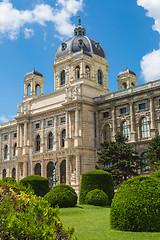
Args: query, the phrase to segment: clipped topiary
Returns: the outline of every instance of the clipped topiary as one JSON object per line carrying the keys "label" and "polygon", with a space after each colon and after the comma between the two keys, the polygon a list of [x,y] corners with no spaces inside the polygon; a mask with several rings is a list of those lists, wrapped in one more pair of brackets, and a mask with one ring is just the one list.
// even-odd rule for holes
{"label": "clipped topiary", "polygon": [[50,203],[52,207],[55,207],[57,204],[60,208],[67,207],[74,207],[77,203],[77,195],[75,191],[71,186],[65,184],[62,184],[55,186],[52,190],[45,195],[44,198],[46,200]]}
{"label": "clipped topiary", "polygon": [[26,187],[27,187],[31,186],[34,191],[34,193],[38,196],[42,196],[42,197],[47,193],[49,192],[49,182],[47,178],[42,177],[38,175],[31,175],[29,176],[24,178],[20,180],[20,184],[21,184]]}
{"label": "clipped topiary", "polygon": [[106,206],[108,203],[108,197],[105,192],[99,189],[95,189],[87,193],[85,200],[86,203],[91,205],[100,206]]}
{"label": "clipped topiary", "polygon": [[2,181],[3,182],[13,183],[17,181],[15,179],[10,177],[5,177],[7,178],[3,178]]}
{"label": "clipped topiary", "polygon": [[81,204],[85,204],[86,203],[85,200],[87,193],[95,189],[99,189],[103,191],[107,194],[108,198],[108,205],[110,205],[112,201],[112,199],[114,195],[114,188],[112,174],[102,170],[93,170],[82,174],[81,187],[79,199],[79,203]]}
{"label": "clipped topiary", "polygon": [[115,195],[112,202],[111,209],[111,217],[110,215],[111,223],[111,227],[118,230],[128,231],[141,232],[160,232],[160,223],[159,225],[160,219],[160,179],[156,178],[153,178],[149,176],[140,176],[131,179],[123,183]]}
{"label": "clipped topiary", "polygon": [[153,177],[160,178],[160,169],[156,171],[151,173],[150,176],[151,177]]}

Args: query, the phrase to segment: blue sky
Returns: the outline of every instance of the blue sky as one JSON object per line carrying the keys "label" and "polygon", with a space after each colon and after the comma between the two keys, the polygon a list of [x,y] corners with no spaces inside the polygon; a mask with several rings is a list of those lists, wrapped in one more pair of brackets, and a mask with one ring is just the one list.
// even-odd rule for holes
{"label": "blue sky", "polygon": [[17,112],[17,104],[23,101],[23,83],[24,75],[34,68],[43,74],[45,79],[44,92],[46,94],[53,92],[53,80],[54,80],[52,67],[56,50],[63,41],[73,36],[73,29],[78,24],[77,15],[81,15],[82,24],[86,29],[86,35],[91,38],[99,42],[104,48],[109,64],[109,91],[118,91],[117,74],[127,67],[136,73],[140,84],[153,80],[160,79],[160,0],[100,0],[13,0],[0,0],[0,74],[0,123],[13,119]]}

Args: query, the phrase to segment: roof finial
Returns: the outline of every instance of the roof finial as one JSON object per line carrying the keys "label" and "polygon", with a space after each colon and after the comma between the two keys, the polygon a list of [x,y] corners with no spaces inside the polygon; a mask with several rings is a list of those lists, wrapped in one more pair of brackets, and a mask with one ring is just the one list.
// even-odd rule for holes
{"label": "roof finial", "polygon": [[128,67],[126,65],[126,70],[128,70]]}
{"label": "roof finial", "polygon": [[79,25],[81,25],[81,19],[79,15],[78,18]]}

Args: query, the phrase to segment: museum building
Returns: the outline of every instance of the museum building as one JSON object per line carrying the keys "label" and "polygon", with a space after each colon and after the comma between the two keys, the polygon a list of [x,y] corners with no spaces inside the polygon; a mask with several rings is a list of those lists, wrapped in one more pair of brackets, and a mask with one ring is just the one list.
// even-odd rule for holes
{"label": "museum building", "polygon": [[108,87],[108,65],[105,53],[101,45],[97,42],[87,37],[85,28],[81,26],[80,19],[79,24],[74,31],[74,37],[62,43],[56,51],[53,67],[54,77],[54,92],[44,95],[43,91],[44,79],[42,74],[34,69],[34,70],[26,74],[24,78],[24,93],[23,102],[18,105],[18,112],[15,120],[6,123],[0,124],[0,178],[8,177],[12,177],[18,180],[32,174],[40,175],[47,178],[51,181],[53,177],[54,164],[56,161],[57,184],[62,183],[70,184],[79,193],[81,174],[89,170],[95,169],[97,158],[97,151],[100,147],[100,143],[105,140],[114,140],[116,132],[120,131],[128,138],[128,142],[133,144],[140,154],[145,156],[145,152],[148,146],[148,142],[160,132],[160,80],[154,81],[138,86],[137,85],[138,80],[136,75],[133,71],[126,69],[118,74],[118,91],[110,93]]}

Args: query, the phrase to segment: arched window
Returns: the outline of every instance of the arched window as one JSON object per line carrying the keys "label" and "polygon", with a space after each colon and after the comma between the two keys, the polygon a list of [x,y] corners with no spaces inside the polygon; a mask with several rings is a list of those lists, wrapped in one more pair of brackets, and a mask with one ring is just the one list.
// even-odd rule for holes
{"label": "arched window", "polygon": [[41,164],[39,163],[38,162],[35,166],[34,170],[34,174],[37,175],[41,176]]}
{"label": "arched window", "polygon": [[90,70],[89,66],[86,66],[85,71],[85,73],[86,79],[90,79]]}
{"label": "arched window", "polygon": [[127,84],[124,82],[122,85],[122,90],[128,89],[127,88]]}
{"label": "arched window", "polygon": [[53,135],[51,131],[48,136],[48,149],[53,149]]}
{"label": "arched window", "polygon": [[60,165],[60,183],[66,183],[66,160],[63,160]]}
{"label": "arched window", "polygon": [[7,159],[8,155],[8,146],[6,145],[4,149],[4,159]]}
{"label": "arched window", "polygon": [[30,96],[31,94],[31,85],[29,84],[27,88],[27,96]]}
{"label": "arched window", "polygon": [[80,77],[80,67],[78,65],[75,70],[76,78],[77,79],[81,78]]}
{"label": "arched window", "polygon": [[[143,162],[147,164],[147,153],[145,152],[141,154],[142,160]],[[142,168],[142,172],[145,173],[147,173],[148,172],[150,167],[148,166],[144,166],[146,167]]]}
{"label": "arched window", "polygon": [[61,73],[61,85],[65,85],[65,71],[64,69]]}
{"label": "arched window", "polygon": [[66,130],[65,128],[62,132],[62,147],[66,146],[65,145],[66,131]]}
{"label": "arched window", "polygon": [[130,133],[129,129],[129,125],[127,121],[124,121],[122,124],[122,132],[123,136],[127,138],[128,139],[129,139]]}
{"label": "arched window", "polygon": [[103,140],[110,141],[111,139],[110,127],[108,123],[107,125],[105,125],[103,132]]}
{"label": "arched window", "polygon": [[36,140],[36,151],[40,151],[40,135],[37,135]]}
{"label": "arched window", "polygon": [[15,143],[13,149],[13,156],[16,156],[17,147],[17,143]]}
{"label": "arched window", "polygon": [[140,132],[141,138],[148,138],[150,134],[149,133],[149,125],[147,121],[147,119],[148,118],[144,117],[141,119],[140,126]]}
{"label": "arched window", "polygon": [[2,176],[2,178],[6,178],[6,169],[3,169]]}
{"label": "arched window", "polygon": [[97,74],[98,80],[98,84],[103,85],[103,78],[101,70],[98,70],[98,76]]}
{"label": "arched window", "polygon": [[36,96],[40,96],[40,85],[38,84],[36,84],[36,90],[35,88]]}
{"label": "arched window", "polygon": [[136,86],[135,85],[132,81],[131,86],[132,87]]}
{"label": "arched window", "polygon": [[12,170],[12,178],[15,179],[16,177],[16,169],[14,167]]}
{"label": "arched window", "polygon": [[50,161],[47,166],[47,177],[49,180],[50,186],[53,180],[53,170],[55,169],[54,165],[52,161]]}

